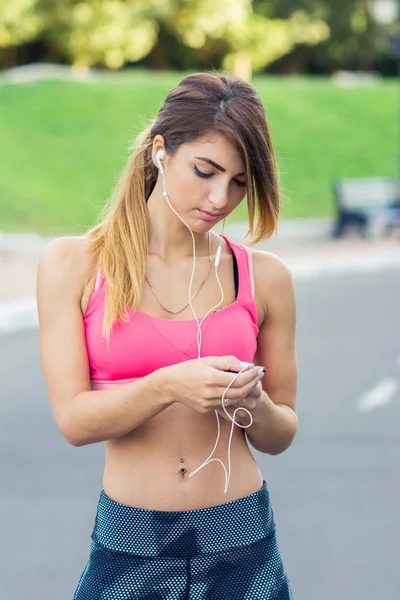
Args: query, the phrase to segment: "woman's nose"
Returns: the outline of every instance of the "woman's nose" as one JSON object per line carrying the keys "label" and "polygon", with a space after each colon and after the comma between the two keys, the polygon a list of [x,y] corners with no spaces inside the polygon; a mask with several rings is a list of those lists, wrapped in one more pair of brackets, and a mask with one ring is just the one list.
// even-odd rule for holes
{"label": "woman's nose", "polygon": [[209,196],[209,200],[218,212],[223,212],[224,208],[228,205],[229,200],[228,189],[226,185],[220,185],[212,190]]}

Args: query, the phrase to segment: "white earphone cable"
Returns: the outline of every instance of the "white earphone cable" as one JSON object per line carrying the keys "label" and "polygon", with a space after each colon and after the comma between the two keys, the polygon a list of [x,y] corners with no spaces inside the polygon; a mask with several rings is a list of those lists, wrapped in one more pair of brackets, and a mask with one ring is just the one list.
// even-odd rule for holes
{"label": "white earphone cable", "polygon": [[[215,410],[216,418],[217,416],[218,433],[216,442],[212,451],[208,458],[198,467],[187,476],[191,477],[207,464],[213,461],[219,462],[224,469],[226,480],[224,492],[226,494],[229,487],[231,468],[230,451],[234,425],[244,428],[252,426],[253,420],[251,413],[243,407],[237,407],[233,414],[233,418],[231,417],[224,404],[225,395],[238,376],[249,367],[245,366],[235,375],[230,383],[225,390],[222,397],[222,407],[232,422],[228,445],[228,473],[223,462],[219,459],[215,458],[211,458],[217,446],[220,435],[220,430],[219,413]],[[222,238],[217,249],[214,265],[216,278],[221,291],[222,296],[221,300],[206,313],[199,323],[191,301],[191,292],[195,269],[196,262],[195,249],[195,239],[192,231],[190,227],[180,216],[171,205],[166,188],[165,176],[161,161],[161,157],[165,156],[162,150],[157,152],[156,158],[163,178],[163,195],[166,199],[171,209],[190,231],[192,237],[194,262],[189,287],[189,300],[190,306],[198,326],[197,333],[198,358],[202,357],[200,351],[202,339],[201,325],[206,317],[223,302],[224,294],[217,272],[219,264],[222,247]],[[242,425],[234,420],[237,410],[243,410],[248,413],[251,420],[248,425]],[[224,219],[222,233],[224,229],[225,221]]]}

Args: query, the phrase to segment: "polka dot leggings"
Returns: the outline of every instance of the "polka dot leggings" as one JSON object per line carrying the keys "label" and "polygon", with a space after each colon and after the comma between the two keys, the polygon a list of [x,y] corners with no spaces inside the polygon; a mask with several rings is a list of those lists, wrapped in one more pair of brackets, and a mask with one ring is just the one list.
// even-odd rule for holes
{"label": "polka dot leggings", "polygon": [[79,581],[73,600],[293,600],[290,585],[282,561],[277,541],[273,514],[265,479],[260,490],[245,497],[208,508],[173,512],[142,509],[118,503],[101,491],[93,532],[89,559]]}

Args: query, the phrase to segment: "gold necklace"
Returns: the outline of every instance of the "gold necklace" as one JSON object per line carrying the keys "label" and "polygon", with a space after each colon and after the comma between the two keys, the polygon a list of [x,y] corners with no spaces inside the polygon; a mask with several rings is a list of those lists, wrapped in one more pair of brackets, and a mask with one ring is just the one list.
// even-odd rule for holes
{"label": "gold necklace", "polygon": [[[192,302],[198,294],[200,290],[203,286],[208,277],[212,261],[211,250],[211,234],[209,230],[208,235],[209,258],[206,275],[202,282],[199,286],[196,292],[191,299]],[[157,296],[154,288],[149,281],[145,274],[145,278],[153,294],[157,301],[164,310],[171,314],[178,314],[189,306],[190,302],[189,302],[181,309],[177,311],[172,311],[165,307],[160,301]]]}

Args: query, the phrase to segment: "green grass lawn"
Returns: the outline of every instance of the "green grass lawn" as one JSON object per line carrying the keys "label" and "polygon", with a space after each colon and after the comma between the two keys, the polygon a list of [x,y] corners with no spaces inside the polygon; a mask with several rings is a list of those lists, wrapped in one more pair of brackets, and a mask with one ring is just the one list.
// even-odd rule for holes
{"label": "green grass lawn", "polygon": [[[0,164],[0,230],[38,231],[48,234],[83,231],[92,224],[111,191],[127,157],[129,144],[162,104],[170,88],[176,85],[184,74],[179,73],[156,74],[137,72],[127,77],[109,77],[98,83],[50,82],[0,85],[0,136],[2,149]],[[396,174],[399,138],[397,85],[395,81],[386,81],[370,87],[337,88],[327,79],[256,77],[253,82],[265,106],[278,159],[282,194],[282,217],[287,218],[328,216],[334,214],[332,180],[337,177],[392,176]],[[243,202],[230,219],[246,219],[246,208]]]}

